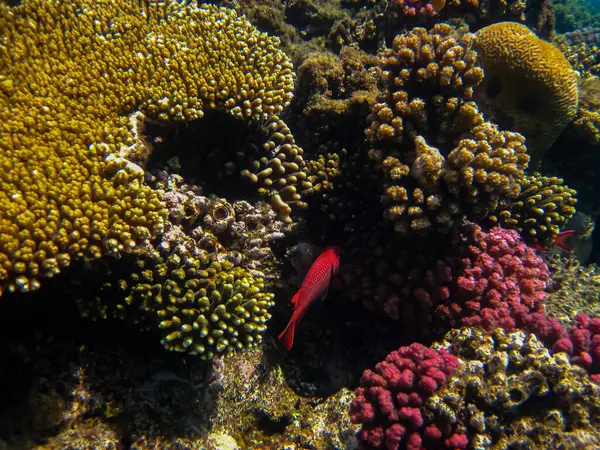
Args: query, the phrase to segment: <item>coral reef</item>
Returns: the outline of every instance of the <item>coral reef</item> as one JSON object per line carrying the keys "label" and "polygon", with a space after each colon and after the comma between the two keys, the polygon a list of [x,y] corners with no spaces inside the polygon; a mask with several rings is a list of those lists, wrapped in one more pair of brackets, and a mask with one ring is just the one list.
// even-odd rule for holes
{"label": "coral reef", "polygon": [[560,38],[555,41],[558,46],[574,69],[579,72],[580,76],[585,79],[595,75],[596,76],[600,75],[600,43],[582,42],[572,44],[563,39]]}
{"label": "coral reef", "polygon": [[0,352],[4,361],[10,361],[10,368],[2,365],[0,372],[4,402],[0,408],[0,431],[7,448],[42,448],[46,450],[119,448],[126,441],[131,449],[168,448],[208,450],[276,448],[281,445],[318,448],[356,448],[355,427],[351,423],[347,412],[353,394],[345,389],[325,400],[298,396],[287,384],[278,353],[270,346],[208,363],[198,358],[168,352],[138,334],[129,334],[120,324],[101,322],[89,326],[73,340],[73,326],[67,334],[55,334],[61,327],[38,333],[37,337],[27,334],[2,342]]}
{"label": "coral reef", "polygon": [[451,0],[434,2],[430,0],[392,0],[378,2],[386,7],[379,22],[379,27],[387,36],[390,32],[397,33],[399,29],[411,28],[415,26],[425,26],[429,28],[439,22],[443,22],[463,24],[471,30],[475,31],[490,24],[501,21],[521,22],[532,28],[540,37],[546,38],[552,35],[554,28],[554,16],[551,3],[543,0],[491,0],[484,2],[472,0]]}
{"label": "coral reef", "polygon": [[449,192],[466,204],[469,217],[483,218],[510,199],[517,199],[521,192],[522,179],[529,162],[529,158],[524,143],[525,139],[517,133],[499,131],[496,126],[488,122],[476,127],[464,138],[459,141],[456,146],[449,154],[442,170],[442,176],[448,187]]}
{"label": "coral reef", "polygon": [[576,196],[577,192],[565,185],[563,179],[555,177],[545,177],[538,173],[521,178],[522,191],[516,200],[511,203],[509,207],[497,211],[488,218],[491,223],[498,224],[507,229],[516,229],[524,240],[531,244],[537,244],[544,248],[550,248],[555,237],[567,224],[575,212]]}
{"label": "coral reef", "polygon": [[197,246],[195,239],[185,235],[179,226],[170,226],[157,246],[133,257],[105,258],[95,270],[83,267],[78,276],[74,291],[78,298],[79,309],[85,317],[126,319],[142,330],[160,330],[161,342],[167,349],[199,355],[203,359],[211,359],[216,355],[227,355],[236,350],[254,347],[262,341],[262,335],[271,316],[269,310],[273,304],[273,294],[265,292],[264,278],[251,276],[248,271],[237,265],[241,261],[233,255],[234,263],[225,258],[219,261],[214,254],[202,248],[202,239]]}
{"label": "coral reef", "polygon": [[459,221],[462,213],[458,200],[452,198],[437,190],[445,159],[436,148],[428,145],[422,137],[417,137],[415,141],[416,150],[413,155],[415,159],[405,164],[401,161],[402,156],[396,155],[386,156],[383,151],[371,150],[369,156],[375,168],[380,172],[383,183],[383,193],[381,200],[385,208],[383,215],[385,221],[392,225],[395,232],[403,236],[412,234],[425,235],[435,230],[445,234]]}
{"label": "coral reef", "polygon": [[574,257],[562,257],[555,254],[548,262],[552,281],[548,284],[545,305],[548,316],[558,319],[565,326],[574,325],[575,317],[581,312],[592,317],[600,317],[600,271],[595,264],[583,265]]}
{"label": "coral reef", "polygon": [[392,318],[401,321],[405,329],[412,330],[416,339],[436,339],[452,328],[463,326],[478,326],[490,330],[500,327],[510,330],[526,325],[525,316],[537,311],[543,311],[544,290],[549,280],[548,269],[542,258],[522,242],[517,232],[496,227],[486,233],[478,225],[470,224],[463,227],[455,245],[451,247],[433,241],[429,250],[420,247],[418,252],[403,243],[394,246],[385,236],[375,235],[364,242],[364,247],[345,253],[340,270],[340,279],[348,296],[354,300],[360,300],[368,309],[379,309]]}
{"label": "coral reef", "polygon": [[485,122],[472,99],[474,89],[483,79],[483,70],[476,65],[477,53],[472,49],[473,35],[467,34],[455,37],[456,31],[448,24],[437,24],[430,33],[420,27],[394,38],[393,49],[386,49],[381,56],[382,92],[370,115],[371,124],[366,131],[367,137],[374,147],[369,153],[370,159],[383,178],[383,191],[384,217],[401,236],[413,233],[424,235],[432,231],[448,232],[463,216],[481,218],[520,194],[520,181],[529,162],[523,137],[516,133],[502,132],[492,123]]}
{"label": "coral reef", "polygon": [[0,111],[3,181],[0,193],[0,227],[3,238],[0,253],[0,283],[3,289],[27,291],[39,287],[39,278],[53,275],[69,265],[72,258],[87,260],[132,249],[147,242],[163,229],[164,209],[158,193],[143,185],[143,171],[120,157],[127,154],[136,159],[148,152],[143,140],[136,132],[139,124],[127,117],[137,110],[150,119],[162,121],[189,120],[201,117],[205,110],[223,108],[234,116],[261,118],[279,112],[292,99],[293,73],[291,63],[283,53],[275,49],[279,41],[260,32],[234,12],[212,6],[192,7],[173,2],[145,7],[130,1],[49,3],[44,1],[27,0],[17,7],[0,4],[0,19],[6,44],[1,48]]}
{"label": "coral reef", "polygon": [[160,182],[156,185],[165,191],[164,200],[169,213],[170,224],[181,225],[187,236],[192,239],[195,249],[205,251],[213,255],[220,261],[228,261],[249,270],[255,276],[270,279],[277,279],[280,275],[276,267],[276,259],[272,247],[278,241],[283,239],[292,232],[295,226],[282,221],[271,206],[263,202],[252,203],[242,200],[228,202],[226,199],[217,197],[206,197],[198,187],[186,185],[178,175],[172,175],[164,182]]}
{"label": "coral reef", "polygon": [[395,37],[392,48],[384,50],[380,58],[380,65],[382,72],[382,95],[371,111],[371,124],[366,131],[367,137],[373,142],[382,141],[401,142],[405,139],[409,141],[418,135],[422,135],[434,144],[451,141],[451,137],[480,124],[483,120],[479,115],[475,104],[471,101],[474,89],[483,79],[483,70],[476,64],[477,54],[473,49],[474,35],[468,34],[454,38],[455,29],[448,24],[437,24],[429,33],[423,28],[415,28],[408,32]]}
{"label": "coral reef", "polygon": [[456,278],[456,289],[443,304],[436,306],[436,314],[449,323],[452,328],[459,326],[478,326],[490,331],[498,327],[510,330],[522,327],[527,316],[535,311],[543,311],[544,290],[549,279],[548,269],[542,258],[522,242],[517,232],[496,227],[486,233],[478,225],[470,225],[461,233],[459,245],[462,249],[462,267]]}
{"label": "coral reef", "polygon": [[477,62],[484,68],[486,76],[477,91],[478,102],[487,118],[501,126],[521,133],[526,137],[533,167],[537,166],[547,151],[567,125],[576,117],[578,105],[577,77],[570,64],[560,51],[551,44],[540,39],[524,25],[510,22],[502,22],[485,27],[476,33],[475,46],[478,55]]}
{"label": "coral reef", "polygon": [[596,27],[600,26],[600,10],[589,0],[554,0],[552,3],[556,18],[556,31],[559,33],[565,33],[572,32],[585,27]]}
{"label": "coral reef", "polygon": [[[592,223],[598,210],[594,177],[600,131],[600,88],[597,28],[588,28],[553,38],[554,9],[548,0],[248,0],[51,2],[24,0],[0,7],[0,149],[0,361],[0,448],[262,449],[269,448],[351,449],[600,448],[600,324],[596,267],[582,265],[590,255]],[[289,317],[289,301],[316,255],[328,245],[343,247],[340,269],[323,301],[307,316],[293,350],[286,353],[275,339]],[[562,23],[594,19],[578,7],[567,17],[569,0],[556,0]],[[569,229],[574,258],[561,258],[553,242],[560,231]],[[577,205],[591,216],[575,212],[575,186],[587,196]]]}
{"label": "coral reef", "polygon": [[259,194],[268,200],[281,217],[287,222],[291,222],[290,214],[292,210],[292,205],[298,208],[304,208],[308,205],[302,201],[301,192],[313,188],[312,183],[306,180],[305,163],[302,157],[303,150],[297,146],[289,128],[276,116],[272,116],[264,127],[268,133],[268,138],[263,145],[266,156],[261,155],[259,159],[252,161],[250,169],[242,169],[241,176],[248,178],[251,182],[260,186],[258,190]]}
{"label": "coral reef", "polygon": [[442,341],[429,348],[416,344],[394,351],[372,371],[365,371],[350,408],[352,421],[363,425],[358,435],[364,448],[405,448],[409,449],[458,448],[511,448],[515,446],[538,449],[548,448],[549,443],[567,445],[574,442],[591,445],[600,443],[600,436],[596,430],[600,408],[600,388],[591,381],[584,370],[570,364],[564,353],[552,356],[536,336],[519,330],[510,332],[498,329],[490,333],[478,328],[464,328],[450,331]]}
{"label": "coral reef", "polygon": [[423,407],[433,418],[435,422],[449,422],[457,432],[469,434],[469,448],[520,448],[543,449],[556,445],[571,448],[586,448],[582,446],[570,447],[573,441],[579,434],[582,444],[597,446],[600,442],[597,425],[600,402],[600,389],[590,381],[585,371],[569,363],[564,354],[550,355],[548,351],[534,335],[522,331],[506,332],[498,329],[490,335],[478,329],[466,328],[449,332],[442,343],[432,346],[438,351],[447,351],[463,362],[449,379],[447,384],[432,394]]}
{"label": "coral reef", "polygon": [[[461,217],[484,218],[491,212],[520,194],[520,184],[529,160],[522,135],[509,132],[500,132],[496,126],[486,122],[474,129],[456,144],[445,159],[437,148],[427,145],[422,137],[415,138],[415,153],[403,156],[393,154],[384,158],[384,152],[372,150],[370,156],[376,167],[384,172],[382,202],[387,206],[383,217],[392,223],[395,231],[403,235],[413,232],[424,235],[434,229],[444,232],[449,231]],[[404,165],[399,158],[409,163]]]}
{"label": "coral reef", "polygon": [[569,45],[574,45],[582,43],[593,44],[600,44],[600,27],[587,27],[579,29],[564,33],[562,36],[565,38]]}
{"label": "coral reef", "polygon": [[298,85],[296,100],[304,105],[303,113],[310,117],[318,117],[320,123],[332,120],[337,117],[347,115],[354,109],[364,104],[369,107],[375,102],[378,91],[375,77],[372,72],[378,63],[377,57],[373,56],[351,47],[342,47],[338,56],[331,53],[312,53],[299,65],[297,73]]}
{"label": "coral reef", "polygon": [[[596,146],[600,145],[600,78],[591,75],[586,78],[580,79],[579,90],[580,101],[578,115],[576,119],[573,123],[573,128],[581,135],[585,136],[587,140],[591,145]],[[595,74],[600,74],[600,68],[591,68]],[[600,49],[598,55],[600,60]]]}
{"label": "coral reef", "polygon": [[366,370],[361,378],[361,385],[356,391],[355,397],[350,407],[350,416],[353,423],[362,425],[358,436],[364,448],[405,448],[409,449],[466,448],[467,438],[465,434],[455,432],[450,423],[438,422],[422,414],[421,408],[435,392],[443,387],[459,365],[458,359],[444,350],[437,351],[415,343],[407,347],[403,347],[389,354],[384,361],[377,364],[374,371]]}

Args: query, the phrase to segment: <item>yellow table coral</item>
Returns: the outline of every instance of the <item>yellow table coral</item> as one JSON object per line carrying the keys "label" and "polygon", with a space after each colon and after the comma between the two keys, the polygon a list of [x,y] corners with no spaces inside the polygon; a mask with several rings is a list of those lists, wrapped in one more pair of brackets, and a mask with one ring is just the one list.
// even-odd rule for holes
{"label": "yellow table coral", "polygon": [[70,264],[72,258],[90,259],[139,247],[162,230],[165,213],[160,194],[143,185],[143,171],[123,157],[132,155],[136,161],[148,151],[140,134],[140,115],[156,121],[189,120],[200,118],[207,109],[222,109],[237,117],[262,119],[280,111],[292,99],[293,75],[291,62],[275,47],[279,41],[260,32],[233,11],[213,6],[192,7],[179,2],[95,1],[79,0],[65,1],[26,0],[16,7],[0,4],[0,226],[0,292],[6,289],[26,291],[39,288],[40,278],[52,276]]}
{"label": "yellow table coral", "polygon": [[577,113],[578,103],[577,77],[564,55],[553,45],[540,39],[524,25],[512,22],[501,22],[481,29],[476,34],[475,46],[478,56],[477,62],[484,68],[485,74],[484,80],[476,92],[486,99],[479,103],[485,113],[501,126],[524,134],[531,158],[531,165],[535,167],[566,126],[574,119]]}

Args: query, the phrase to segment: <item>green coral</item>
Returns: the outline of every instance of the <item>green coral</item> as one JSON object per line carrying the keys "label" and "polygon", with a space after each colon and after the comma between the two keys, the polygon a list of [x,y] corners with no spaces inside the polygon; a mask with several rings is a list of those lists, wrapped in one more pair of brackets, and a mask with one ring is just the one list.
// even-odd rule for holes
{"label": "green coral", "polygon": [[498,211],[488,218],[494,224],[498,224],[504,228],[517,230],[528,243],[537,243],[544,247],[551,246],[555,237],[571,218],[575,212],[576,196],[576,191],[565,185],[563,179],[555,177],[547,177],[535,172],[535,175],[524,177],[522,181],[522,190],[518,198],[508,207]]}
{"label": "green coral", "polygon": [[521,331],[508,332],[498,329],[490,335],[479,329],[466,328],[449,332],[442,343],[433,346],[439,349],[444,347],[463,361],[446,386],[435,393],[426,404],[429,414],[438,415],[455,424],[457,433],[467,433],[470,437],[470,447],[475,449],[494,448],[502,449],[511,448],[545,449],[553,447],[560,448],[585,448],[571,446],[575,439],[597,447],[600,442],[600,435],[597,430],[600,416],[600,388],[593,383],[584,369],[570,364],[567,355],[562,353],[553,356],[535,336]]}
{"label": "green coral", "polygon": [[551,282],[548,286],[545,304],[548,315],[557,319],[566,325],[574,325],[577,314],[582,312],[591,317],[600,317],[600,269],[595,264],[583,265],[573,256],[563,257],[555,255],[547,262],[552,275]]}
{"label": "green coral", "polygon": [[248,271],[226,260],[219,262],[214,254],[194,247],[193,240],[185,236],[178,227],[172,227],[158,246],[150,251],[145,251],[134,258],[104,259],[104,270],[84,270],[79,278],[88,294],[79,290],[79,307],[83,315],[94,318],[114,317],[126,320],[144,330],[160,329],[161,342],[167,349],[200,355],[204,359],[211,359],[216,355],[226,355],[238,350],[254,347],[262,341],[262,335],[271,316],[269,310],[273,304],[273,294],[265,292],[264,278],[250,276]]}
{"label": "green coral", "polygon": [[283,109],[292,99],[294,76],[290,60],[276,48],[280,41],[260,32],[233,11],[210,5],[198,7],[172,2],[141,4],[130,0],[50,2],[41,0],[26,0],[14,8],[0,3],[0,26],[3,36],[0,52],[0,278],[0,289],[27,291],[39,287],[40,278],[52,276],[71,264],[72,258],[89,260],[143,246],[163,229],[165,213],[159,193],[144,186],[143,171],[122,157],[143,161],[149,151],[138,129],[145,118],[157,121],[186,121],[202,117],[205,111],[219,109],[239,118],[265,119]]}

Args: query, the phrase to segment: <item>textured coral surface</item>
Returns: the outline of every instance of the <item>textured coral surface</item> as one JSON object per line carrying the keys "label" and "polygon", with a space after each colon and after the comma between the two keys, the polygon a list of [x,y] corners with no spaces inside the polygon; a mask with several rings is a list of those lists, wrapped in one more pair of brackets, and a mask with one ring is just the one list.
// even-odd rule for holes
{"label": "textured coral surface", "polygon": [[537,165],[561,132],[576,117],[578,102],[577,77],[570,64],[559,50],[551,44],[540,39],[524,25],[511,22],[501,22],[481,29],[476,34],[475,46],[478,54],[478,61],[485,70],[486,80],[481,86],[482,96],[486,98],[487,107],[483,109],[501,125],[522,133],[526,138],[534,166]]}
{"label": "textured coral surface", "polygon": [[81,2],[26,1],[13,9],[2,2],[0,9],[4,45],[0,46],[0,115],[2,183],[0,191],[0,232],[3,237],[0,249],[0,287],[25,291],[39,287],[39,278],[51,276],[68,266],[72,257],[89,259],[130,249],[145,243],[163,228],[164,212],[159,195],[143,185],[143,171],[122,159],[119,154],[138,155],[146,152],[141,136],[136,137],[137,121],[129,122],[128,115],[137,110],[154,120],[188,120],[202,117],[204,110],[222,108],[239,117],[260,117],[280,111],[292,98],[293,74],[289,60],[274,48],[279,41],[260,33],[233,12],[211,6],[197,8],[173,2],[148,7],[128,1],[106,2]]}

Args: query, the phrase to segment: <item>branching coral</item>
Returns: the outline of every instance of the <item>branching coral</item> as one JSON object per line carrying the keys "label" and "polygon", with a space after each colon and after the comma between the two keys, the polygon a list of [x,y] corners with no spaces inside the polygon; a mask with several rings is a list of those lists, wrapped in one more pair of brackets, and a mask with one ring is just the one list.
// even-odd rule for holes
{"label": "branching coral", "polygon": [[523,326],[525,317],[533,312],[543,310],[544,290],[549,279],[548,269],[542,258],[522,242],[517,232],[496,227],[486,234],[479,226],[471,225],[464,228],[461,237],[462,268],[457,272],[456,289],[448,300],[436,307],[436,313],[441,319],[449,321],[450,327],[463,326],[480,326],[490,331],[498,327],[510,330]]}
{"label": "branching coral", "polygon": [[434,230],[445,232],[449,231],[461,214],[461,209],[457,200],[449,198],[440,188],[440,177],[445,159],[436,148],[428,145],[422,137],[416,137],[415,144],[414,162],[406,161],[411,165],[403,164],[401,155],[385,157],[384,152],[377,150],[371,150],[369,155],[375,167],[383,173],[383,186],[384,192],[381,198],[385,208],[384,219],[393,225],[394,230],[401,235],[418,234],[426,234]]}
{"label": "branching coral", "polygon": [[526,137],[533,166],[537,165],[564,128],[576,117],[578,104],[577,77],[570,64],[559,50],[551,44],[540,39],[524,25],[510,22],[503,22],[483,28],[476,33],[475,47],[478,55],[477,61],[484,68],[486,76],[477,93],[481,100],[480,105],[489,118],[503,127],[520,132]]}
{"label": "branching coral", "polygon": [[490,216],[490,221],[509,229],[517,229],[526,242],[539,244],[544,247],[551,246],[555,237],[571,218],[575,212],[576,196],[576,191],[565,185],[562,179],[555,177],[546,177],[538,173],[522,178],[522,191],[518,198],[506,209],[502,209]]}
{"label": "branching coral", "polygon": [[362,424],[358,437],[365,448],[405,448],[409,449],[466,448],[467,439],[465,434],[454,434],[452,427],[447,423],[437,422],[422,416],[422,406],[436,391],[444,386],[459,364],[458,359],[444,350],[436,351],[416,343],[407,347],[403,347],[389,354],[384,361],[377,364],[374,371],[366,370],[361,378],[361,386],[356,391],[356,396],[351,405],[350,412],[352,422]]}
{"label": "branching coral", "polygon": [[483,121],[478,112],[476,106],[471,100],[474,88],[483,80],[483,70],[475,64],[477,55],[472,48],[474,37],[471,33],[455,38],[453,28],[446,24],[437,24],[430,33],[422,28],[415,28],[409,32],[395,36],[392,48],[384,51],[380,59],[380,66],[383,72],[382,85],[382,95],[378,103],[374,106],[370,117],[372,122],[366,133],[373,142],[382,141],[402,142],[405,137],[411,139],[418,135],[434,138],[431,143],[444,142],[448,137],[469,129]]}
{"label": "branching coral", "polygon": [[524,143],[525,139],[519,133],[502,132],[495,126],[487,122],[472,130],[465,139],[461,139],[449,154],[443,169],[443,176],[448,186],[449,191],[467,204],[472,206],[474,217],[482,218],[498,208],[500,201],[517,198],[521,192],[522,176],[529,162],[529,157]]}
{"label": "branching coral", "polygon": [[406,330],[418,337],[435,338],[451,328],[463,326],[477,326],[489,330],[501,327],[510,330],[526,325],[526,317],[537,311],[543,311],[544,290],[549,279],[548,269],[542,258],[521,241],[517,232],[496,227],[489,232],[483,231],[479,226],[468,224],[462,228],[458,242],[451,248],[432,241],[432,250],[419,248],[417,257],[414,249],[403,244],[394,246],[386,236],[375,236],[364,243],[362,247],[346,253],[340,271],[340,279],[350,298],[361,301],[370,309],[379,309],[392,318],[401,321]]}
{"label": "branching coral", "polygon": [[289,128],[277,116],[273,116],[264,127],[269,135],[263,146],[266,155],[251,162],[251,168],[242,170],[241,175],[259,186],[258,193],[268,200],[284,221],[291,222],[290,214],[293,206],[300,208],[306,208],[306,202],[302,201],[301,192],[312,188],[312,183],[307,180],[307,174],[305,170],[305,162],[302,156],[303,150],[297,146]]}
{"label": "branching coral", "polygon": [[541,450],[558,443],[567,446],[575,441],[588,444],[600,442],[600,436],[596,430],[600,411],[600,389],[589,378],[584,370],[570,364],[564,353],[552,356],[535,335],[520,331],[509,332],[499,329],[490,333],[480,329],[463,328],[449,332],[442,341],[429,348],[416,344],[394,351],[372,371],[365,371],[350,410],[351,420],[362,425],[358,436],[364,448],[399,448],[414,449],[511,448],[516,446]]}
{"label": "branching coral", "polygon": [[291,100],[293,84],[292,64],[276,47],[278,40],[260,33],[233,12],[212,6],[193,7],[174,2],[143,7],[131,1],[103,2],[74,1],[65,3],[27,0],[17,7],[0,6],[0,20],[3,36],[0,54],[0,161],[3,175],[0,193],[0,284],[2,288],[28,290],[39,287],[39,277],[51,276],[70,264],[72,258],[90,259],[131,249],[146,242],[163,229],[164,211],[158,194],[143,186],[143,172],[119,156],[145,154],[147,150],[135,135],[135,123],[130,126],[128,115],[138,110],[151,119],[163,121],[196,119],[209,109],[223,109],[236,116],[261,118],[278,112]]}
{"label": "branching coral", "polygon": [[[429,348],[416,344],[394,351],[372,371],[365,371],[350,410],[351,420],[362,425],[358,435],[363,448],[450,449],[477,448],[508,448],[519,446],[526,448],[545,449],[552,443],[568,444],[576,437],[598,444],[600,437],[596,430],[600,408],[600,390],[580,367],[571,366],[564,353],[552,356],[535,335],[520,331],[507,332],[499,329],[491,333],[471,327],[448,332],[443,341]],[[541,401],[546,407],[539,408]]]}
{"label": "branching coral", "polygon": [[465,215],[471,218],[482,218],[519,196],[521,189],[521,181],[529,161],[523,137],[517,133],[500,132],[495,125],[485,122],[461,139],[445,158],[438,149],[430,146],[420,136],[415,139],[415,152],[404,155],[392,151],[390,156],[384,157],[385,152],[371,149],[370,156],[376,167],[384,173],[382,201],[386,208],[383,217],[393,224],[395,231],[404,235],[414,232],[424,235],[432,230],[447,232]]}
{"label": "branching coral", "polygon": [[264,292],[264,279],[250,275],[246,270],[226,260],[219,262],[212,253],[197,246],[193,240],[185,235],[179,226],[174,226],[166,232],[159,245],[135,256],[116,259],[108,258],[94,270],[82,272],[79,282],[85,285],[77,291],[80,309],[84,316],[95,318],[114,317],[127,320],[146,330],[159,329],[162,337],[161,341],[167,349],[200,355],[204,359],[211,359],[216,355],[225,355],[237,350],[252,347],[262,341],[262,334],[270,317],[269,309],[273,304],[273,294]]}
{"label": "branching coral", "polygon": [[432,231],[448,232],[462,217],[483,218],[499,206],[517,197],[520,192],[520,181],[529,162],[523,137],[516,133],[502,132],[492,123],[485,122],[472,99],[474,88],[483,80],[483,70],[476,65],[477,53],[472,49],[473,35],[465,34],[461,36],[449,25],[439,24],[430,32],[417,28],[396,37],[392,49],[385,50],[381,56],[382,94],[372,109],[367,137],[374,146],[369,155],[376,170],[382,172],[384,217],[401,235],[426,234]]}

